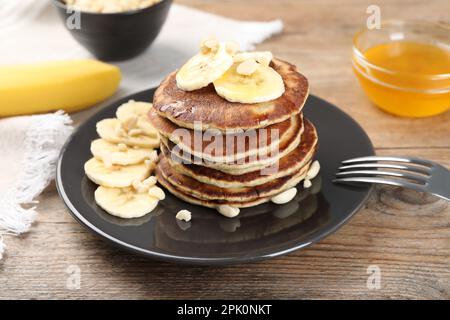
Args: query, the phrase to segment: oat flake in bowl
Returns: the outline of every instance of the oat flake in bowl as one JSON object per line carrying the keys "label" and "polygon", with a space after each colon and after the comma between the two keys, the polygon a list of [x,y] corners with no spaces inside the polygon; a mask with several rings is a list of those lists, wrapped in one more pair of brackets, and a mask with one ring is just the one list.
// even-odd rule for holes
{"label": "oat flake in bowl", "polygon": [[65,3],[70,7],[76,10],[87,12],[102,13],[115,13],[138,10],[149,7],[161,1],[162,0],[65,0]]}

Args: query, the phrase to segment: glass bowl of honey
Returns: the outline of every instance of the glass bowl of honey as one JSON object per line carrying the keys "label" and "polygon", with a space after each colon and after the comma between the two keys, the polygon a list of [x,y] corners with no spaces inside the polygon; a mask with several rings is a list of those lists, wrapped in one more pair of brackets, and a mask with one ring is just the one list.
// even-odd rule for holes
{"label": "glass bowl of honey", "polygon": [[366,29],[359,32],[353,37],[353,48],[352,65],[363,89],[370,100],[381,109],[393,114],[406,117],[425,117],[440,114],[450,109],[450,26],[421,21],[387,21],[382,23],[379,29]]}

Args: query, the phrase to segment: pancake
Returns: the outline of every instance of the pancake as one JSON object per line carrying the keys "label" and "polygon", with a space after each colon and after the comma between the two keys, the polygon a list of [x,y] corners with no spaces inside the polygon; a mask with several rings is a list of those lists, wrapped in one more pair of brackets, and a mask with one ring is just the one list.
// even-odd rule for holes
{"label": "pancake", "polygon": [[167,180],[178,189],[189,195],[202,200],[220,200],[242,202],[257,200],[262,197],[270,197],[290,188],[294,186],[304,178],[309,168],[309,163],[293,174],[269,181],[263,184],[254,187],[222,188],[200,182],[188,176],[179,173],[171,167],[169,162],[165,155],[161,154],[160,160],[156,168],[164,177]]}
{"label": "pancake", "polygon": [[300,144],[301,138],[304,128],[303,124],[298,132],[297,131],[295,136],[289,138],[281,141],[276,151],[262,156],[248,156],[242,159],[238,159],[237,161],[225,163],[208,161],[198,157],[195,157],[188,153],[178,148],[175,144],[164,137],[161,137],[161,148],[165,147],[171,152],[171,158],[186,164],[195,164],[218,170],[233,175],[239,175],[258,170],[260,170],[268,166],[275,164],[280,159],[296,148]]}
{"label": "pancake", "polygon": [[181,127],[194,129],[194,122],[201,123],[201,130],[216,129],[223,131],[232,130],[259,128],[284,121],[301,112],[308,95],[309,87],[308,81],[302,74],[298,73],[295,66],[281,60],[273,59],[270,65],[282,76],[285,86],[285,93],[280,97],[272,101],[254,104],[233,103],[221,98],[216,92],[212,84],[204,88],[188,92],[178,88],[176,82],[176,71],[170,74],[161,84],[154,94],[153,105],[158,114]]}
{"label": "pancake", "polygon": [[209,130],[205,132],[189,129],[179,127],[167,119],[160,116],[153,109],[149,115],[151,122],[161,135],[176,144],[179,148],[193,156],[214,162],[230,162],[250,156],[266,155],[277,148],[280,142],[290,138],[298,132],[303,124],[302,114],[296,115],[285,121],[271,125],[267,127],[258,129],[243,130],[238,133],[233,133],[225,134],[217,130]]}
{"label": "pancake", "polygon": [[256,199],[256,200],[240,202],[234,201],[225,201],[203,200],[199,199],[192,196],[180,190],[174,186],[162,175],[161,171],[157,169],[156,172],[156,176],[159,183],[167,190],[176,197],[180,199],[189,203],[206,207],[211,208],[216,208],[221,205],[228,205],[239,208],[244,208],[256,206],[263,203],[270,201],[270,197]]}
{"label": "pancake", "polygon": [[248,187],[260,185],[272,180],[286,176],[298,171],[309,162],[310,162],[316,150],[318,140],[317,133],[313,125],[307,120],[305,120],[305,130],[302,136],[302,141],[293,151],[282,157],[272,171],[263,169],[239,175],[231,175],[224,172],[206,167],[193,164],[184,164],[172,159],[168,150],[163,145],[162,150],[173,169],[175,169],[178,173],[186,175],[200,182],[223,188],[227,188]]}

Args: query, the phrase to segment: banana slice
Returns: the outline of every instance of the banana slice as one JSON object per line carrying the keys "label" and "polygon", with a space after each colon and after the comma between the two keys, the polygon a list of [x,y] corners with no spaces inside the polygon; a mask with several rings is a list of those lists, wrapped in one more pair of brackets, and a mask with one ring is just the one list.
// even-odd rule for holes
{"label": "banana slice", "polygon": [[143,134],[152,137],[157,138],[159,137],[159,133],[158,132],[153,126],[148,118],[148,116],[146,115],[138,118],[137,124],[137,128],[141,130]]}
{"label": "banana slice", "polygon": [[140,193],[132,188],[111,188],[100,186],[95,190],[95,201],[100,207],[110,214],[122,218],[139,218],[149,213],[155,209],[158,203],[158,199],[149,195],[148,193]]}
{"label": "banana slice", "polygon": [[105,165],[105,163],[94,158],[92,158],[86,162],[84,166],[85,172],[88,178],[95,183],[102,186],[122,188],[132,186],[133,182],[137,180],[140,181],[148,177],[152,168],[145,164],[131,165],[127,166],[109,165]]}
{"label": "banana slice", "polygon": [[273,54],[269,51],[259,51],[255,52],[241,52],[234,55],[234,63],[243,62],[250,59],[254,59],[255,60],[259,63],[265,66],[269,66],[269,65],[273,58]]}
{"label": "banana slice", "polygon": [[157,148],[159,145],[159,137],[151,137],[144,135],[142,129],[133,129],[127,132],[122,128],[121,123],[118,119],[109,118],[111,119],[105,119],[97,123],[97,132],[101,138],[109,142],[118,144],[123,143],[129,146],[136,146],[146,148]]}
{"label": "banana slice", "polygon": [[203,51],[190,59],[186,64],[181,67],[176,76],[177,86],[181,89],[187,91],[196,90],[207,86],[222,76],[233,64],[233,56],[228,52],[226,43],[220,42],[216,47],[206,51]]}
{"label": "banana slice", "polygon": [[255,65],[247,62],[252,59],[242,62],[236,63],[219,79],[213,82],[215,89],[218,95],[231,102],[248,103],[258,103],[270,101],[278,98],[284,93],[285,89],[283,79],[273,68],[257,63],[257,65],[250,73],[250,74],[237,69],[248,69],[246,68],[242,68],[241,64],[248,64],[251,68]]}
{"label": "banana slice", "polygon": [[91,142],[91,152],[94,156],[96,158],[105,162],[118,165],[129,165],[141,163],[145,161],[145,159],[149,158],[153,150],[149,148],[139,148],[137,149],[128,147],[124,144],[114,144],[107,141],[103,139],[97,139]]}
{"label": "banana slice", "polygon": [[147,115],[150,110],[152,107],[152,103],[133,101],[135,100],[129,100],[128,102],[123,104],[117,109],[116,113],[116,117],[119,119],[123,119],[130,115],[135,115],[140,116]]}
{"label": "banana slice", "polygon": [[121,122],[125,122],[131,117],[136,116],[137,118],[136,128],[142,130],[142,134],[153,137],[158,137],[158,132],[153,126],[150,121],[148,117],[149,112],[152,107],[152,103],[141,102],[137,102],[131,99],[130,101],[122,105],[118,108],[116,112],[116,116]]}

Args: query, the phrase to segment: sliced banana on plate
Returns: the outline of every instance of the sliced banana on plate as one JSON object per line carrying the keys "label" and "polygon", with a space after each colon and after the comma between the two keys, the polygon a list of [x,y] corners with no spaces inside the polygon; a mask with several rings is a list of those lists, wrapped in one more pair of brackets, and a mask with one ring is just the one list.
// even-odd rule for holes
{"label": "sliced banana on plate", "polygon": [[235,54],[233,58],[235,63],[242,62],[247,61],[245,60],[253,59],[259,63],[265,66],[269,66],[269,65],[273,58],[273,54],[269,51],[258,51],[254,52],[242,52]]}
{"label": "sliced banana on plate", "polygon": [[129,147],[125,144],[120,143],[116,144],[109,142],[103,139],[97,139],[91,142],[91,152],[94,156],[96,158],[105,162],[109,162],[114,165],[129,165],[141,163],[150,157],[154,149],[148,148],[137,148]]}
{"label": "sliced banana on plate", "polygon": [[124,166],[107,164],[95,158],[92,158],[86,162],[84,166],[85,172],[88,178],[95,183],[101,186],[123,188],[132,186],[134,181],[140,181],[148,177],[152,169],[152,167],[143,163],[143,164]]}
{"label": "sliced banana on plate", "polygon": [[248,103],[246,104],[266,102],[277,99],[284,93],[285,89],[283,79],[273,68],[259,63],[253,59],[249,59],[242,62],[237,62],[220,78],[214,81],[214,86],[218,95],[231,102]]}
{"label": "sliced banana on plate", "polygon": [[153,211],[157,205],[159,200],[148,193],[147,192],[141,193],[132,188],[108,188],[110,187],[99,186],[95,192],[95,201],[100,207],[110,214],[122,218],[139,218]]}
{"label": "sliced banana on plate", "polygon": [[142,130],[137,128],[126,131],[126,129],[122,127],[122,124],[120,120],[112,118],[104,119],[97,123],[97,132],[101,138],[109,142],[118,144],[121,143],[125,144],[129,146],[136,146],[146,148],[155,148],[159,147],[159,142],[160,142],[158,137],[151,137],[143,134]]}
{"label": "sliced banana on plate", "polygon": [[153,137],[158,137],[158,132],[153,126],[150,121],[148,117],[149,112],[152,107],[152,103],[141,102],[137,102],[131,99],[130,101],[122,105],[118,108],[116,112],[116,116],[124,125],[131,124],[135,121],[134,126],[136,128],[142,130],[142,134]]}
{"label": "sliced banana on plate", "polygon": [[100,138],[91,142],[91,153],[95,156],[85,163],[84,168],[87,177],[99,186],[95,192],[95,200],[98,205],[111,215],[123,218],[136,218],[141,217],[154,210],[160,200],[164,199],[165,195],[163,190],[156,186],[156,178],[149,175],[155,168],[158,158],[157,151],[152,149],[159,147],[159,135],[157,131],[152,125],[147,116],[153,104],[131,100],[118,108],[116,112],[117,118],[105,119],[98,122],[96,128]]}
{"label": "sliced banana on plate", "polygon": [[147,115],[151,108],[152,108],[152,103],[133,101],[135,100],[131,100],[126,103],[122,104],[117,110],[116,113],[116,117],[119,119],[123,119],[128,116],[131,115],[135,115],[140,116]]}
{"label": "sliced banana on plate", "polygon": [[233,56],[227,49],[227,44],[223,42],[216,42],[212,41],[205,42],[201,52],[193,57],[185,63],[177,73],[176,78],[177,86],[181,89],[187,91],[193,91],[207,86],[222,76],[233,64]]}
{"label": "sliced banana on plate", "polygon": [[146,115],[138,118],[137,124],[137,128],[141,130],[143,134],[152,137],[157,138],[159,137],[159,133],[158,132],[153,126],[148,118],[148,116]]}

